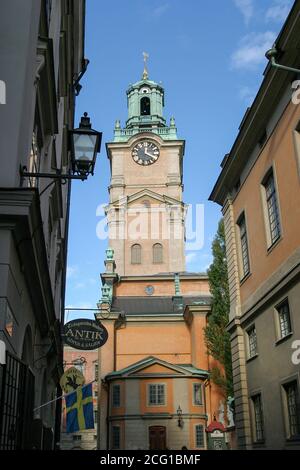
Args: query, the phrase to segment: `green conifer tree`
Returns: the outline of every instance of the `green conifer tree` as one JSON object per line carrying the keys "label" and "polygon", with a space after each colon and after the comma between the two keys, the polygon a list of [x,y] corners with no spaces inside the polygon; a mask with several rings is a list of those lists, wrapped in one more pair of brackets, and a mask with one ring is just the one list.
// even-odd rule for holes
{"label": "green conifer tree", "polygon": [[213,261],[208,270],[208,276],[211,294],[212,294],[212,310],[208,320],[208,325],[204,328],[206,345],[209,354],[219,362],[224,368],[224,373],[220,368],[214,367],[211,371],[211,376],[213,381],[222,388],[226,397],[233,395],[230,337],[226,329],[229,319],[229,314],[230,304],[228,282],[224,227],[223,218],[219,223],[217,233],[212,244]]}

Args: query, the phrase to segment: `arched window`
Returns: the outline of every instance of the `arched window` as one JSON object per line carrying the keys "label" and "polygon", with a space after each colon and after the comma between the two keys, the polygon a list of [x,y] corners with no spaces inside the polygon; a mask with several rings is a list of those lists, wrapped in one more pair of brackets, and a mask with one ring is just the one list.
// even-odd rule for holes
{"label": "arched window", "polygon": [[131,248],[131,263],[134,264],[141,264],[141,246],[138,244],[133,244]]}
{"label": "arched window", "polygon": [[143,115],[150,115],[150,101],[149,97],[143,97],[140,102],[140,114]]}
{"label": "arched window", "polygon": [[163,263],[163,246],[159,243],[157,243],[153,245],[153,263]]}

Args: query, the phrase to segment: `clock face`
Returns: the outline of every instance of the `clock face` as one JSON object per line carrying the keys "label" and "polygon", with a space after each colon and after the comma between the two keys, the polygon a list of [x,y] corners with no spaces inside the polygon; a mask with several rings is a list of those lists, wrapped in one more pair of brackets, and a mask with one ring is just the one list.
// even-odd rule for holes
{"label": "clock face", "polygon": [[147,166],[152,164],[155,163],[159,156],[159,150],[157,146],[152,142],[144,140],[136,144],[132,151],[132,157],[135,162],[141,165]]}
{"label": "clock face", "polygon": [[146,294],[150,296],[151,295],[153,295],[154,291],[154,287],[151,285],[149,285],[145,287],[145,290]]}

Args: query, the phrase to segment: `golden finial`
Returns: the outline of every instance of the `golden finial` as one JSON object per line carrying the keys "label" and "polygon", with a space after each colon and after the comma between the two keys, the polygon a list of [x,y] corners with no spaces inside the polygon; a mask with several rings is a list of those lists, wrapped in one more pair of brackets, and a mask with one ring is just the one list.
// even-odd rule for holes
{"label": "golden finial", "polygon": [[149,79],[148,78],[147,61],[148,57],[149,59],[149,54],[145,52],[143,52],[144,68],[142,79],[145,80]]}

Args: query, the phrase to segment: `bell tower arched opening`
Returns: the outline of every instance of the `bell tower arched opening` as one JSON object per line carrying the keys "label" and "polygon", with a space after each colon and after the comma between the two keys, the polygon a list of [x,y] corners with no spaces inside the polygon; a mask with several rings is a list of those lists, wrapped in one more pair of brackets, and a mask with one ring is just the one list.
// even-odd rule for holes
{"label": "bell tower arched opening", "polygon": [[151,113],[150,98],[148,97],[142,97],[140,101],[140,114],[143,115],[150,115]]}

